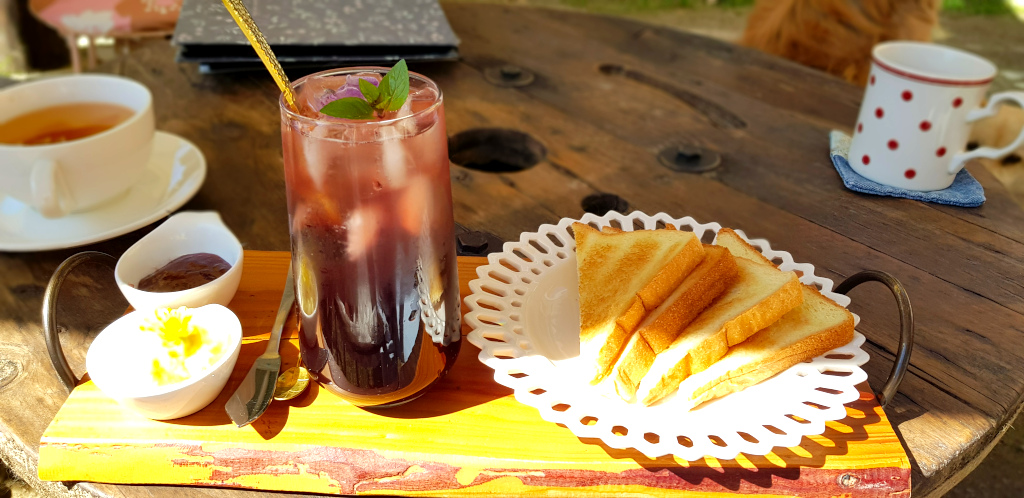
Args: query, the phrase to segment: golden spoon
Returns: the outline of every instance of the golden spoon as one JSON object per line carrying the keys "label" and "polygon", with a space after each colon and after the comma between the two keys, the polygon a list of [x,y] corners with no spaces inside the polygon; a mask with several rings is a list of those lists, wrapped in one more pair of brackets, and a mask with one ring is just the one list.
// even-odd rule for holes
{"label": "golden spoon", "polygon": [[[241,0],[222,0],[224,5],[260,58],[281,90],[286,102],[292,109],[296,109],[294,97],[290,82],[261,32]],[[296,366],[288,369],[279,375],[275,387],[274,400],[290,400],[300,395],[308,386],[310,378],[309,372],[303,366]]]}
{"label": "golden spoon", "polygon": [[310,376],[308,370],[301,366],[296,366],[288,369],[277,377],[274,395],[274,399],[280,401],[291,400],[303,393],[308,386],[310,381]]}
{"label": "golden spoon", "polygon": [[292,109],[296,110],[293,92],[289,81],[282,68],[262,34],[245,7],[240,0],[222,0],[224,5],[260,58],[281,90],[286,102]]}

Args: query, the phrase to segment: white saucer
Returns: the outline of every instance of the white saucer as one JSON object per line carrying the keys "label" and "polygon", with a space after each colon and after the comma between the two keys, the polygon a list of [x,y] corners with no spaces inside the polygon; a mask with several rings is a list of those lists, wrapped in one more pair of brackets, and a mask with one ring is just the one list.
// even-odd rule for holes
{"label": "white saucer", "polygon": [[48,219],[26,205],[10,197],[0,200],[0,251],[33,251],[69,248],[106,240],[145,226],[171,213],[193,197],[204,181],[207,168],[205,158],[197,147],[187,140],[167,132],[157,131],[154,138],[152,156],[140,181],[120,196],[90,210],[55,219]]}

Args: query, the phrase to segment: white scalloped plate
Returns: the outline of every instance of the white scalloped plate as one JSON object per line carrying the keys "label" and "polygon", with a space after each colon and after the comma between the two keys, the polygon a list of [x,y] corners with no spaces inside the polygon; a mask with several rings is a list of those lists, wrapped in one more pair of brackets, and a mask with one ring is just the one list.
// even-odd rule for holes
{"label": "white scalloped plate", "polygon": [[[651,459],[670,454],[690,461],[710,456],[720,459],[734,459],[738,454],[765,455],[775,447],[796,447],[803,436],[823,434],[826,422],[846,417],[845,404],[859,399],[857,385],[868,378],[861,367],[869,358],[861,348],[865,337],[855,331],[853,342],[805,363],[798,364],[764,382],[688,411],[684,400],[671,396],[650,408],[622,401],[606,381],[593,387],[580,375],[585,369],[575,367],[579,352],[579,312],[574,239],[570,226],[576,220],[565,218],[556,225],[542,225],[537,232],[522,234],[519,241],[505,243],[503,252],[489,255],[487,264],[477,268],[478,278],[469,283],[472,294],[464,299],[469,309],[464,318],[473,331],[466,338],[481,349],[479,360],[495,370],[495,381],[513,389],[517,400],[538,409],[543,420],[564,424],[580,438],[598,438],[611,448],[635,448]],[[601,217],[589,214],[578,220],[596,227],[617,226],[625,230],[658,228],[670,223],[709,243],[722,227],[717,223],[701,224],[689,217],[674,219],[663,213],[652,216],[637,212],[627,215],[611,212]],[[766,239],[748,241],[785,271],[797,270],[802,283],[818,286],[822,293],[844,307],[850,303],[849,297],[832,292],[832,280],[814,275],[814,265],[794,262],[790,253],[771,249]]]}

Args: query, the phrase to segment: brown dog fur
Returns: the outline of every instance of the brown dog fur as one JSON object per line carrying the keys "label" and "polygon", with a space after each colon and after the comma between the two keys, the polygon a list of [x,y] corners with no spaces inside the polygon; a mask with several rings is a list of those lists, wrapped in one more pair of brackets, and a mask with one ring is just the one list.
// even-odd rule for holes
{"label": "brown dog fur", "polygon": [[758,0],[749,18],[741,43],[836,75],[862,86],[866,83],[870,69],[871,49],[877,43],[890,40],[930,41],[932,28],[937,24],[940,0]]}

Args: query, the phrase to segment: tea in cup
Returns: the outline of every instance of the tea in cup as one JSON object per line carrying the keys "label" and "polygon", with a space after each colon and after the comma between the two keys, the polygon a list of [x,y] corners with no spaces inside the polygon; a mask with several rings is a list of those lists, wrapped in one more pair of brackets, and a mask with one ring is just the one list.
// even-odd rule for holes
{"label": "tea in cup", "polygon": [[47,217],[54,218],[89,209],[121,194],[139,180],[149,160],[155,130],[151,94],[143,84],[121,77],[100,75],[72,75],[20,84],[0,91],[0,178],[0,192],[23,202]]}
{"label": "tea in cup", "polygon": [[1002,103],[1011,101],[1024,108],[1024,92],[1002,92],[986,97],[986,91],[997,72],[996,65],[971,53],[940,45],[916,42],[888,42],[877,45],[873,50],[872,69],[854,132],[849,157],[850,166],[860,175],[879,183],[908,190],[929,191],[947,188],[969,160],[976,158],[998,159],[1007,155],[1024,144],[1024,129],[1020,132],[1016,140],[1002,148],[982,147],[965,153],[972,123],[995,114]]}

